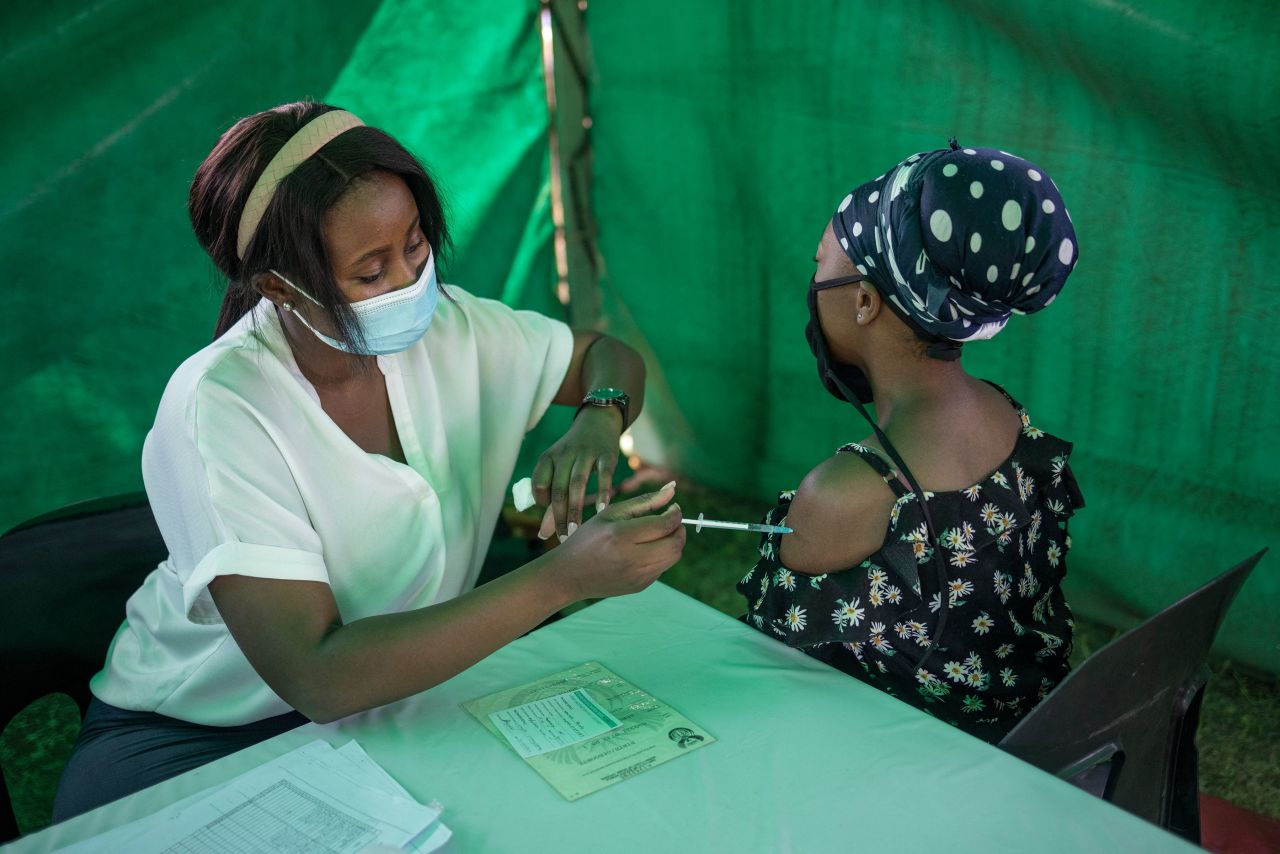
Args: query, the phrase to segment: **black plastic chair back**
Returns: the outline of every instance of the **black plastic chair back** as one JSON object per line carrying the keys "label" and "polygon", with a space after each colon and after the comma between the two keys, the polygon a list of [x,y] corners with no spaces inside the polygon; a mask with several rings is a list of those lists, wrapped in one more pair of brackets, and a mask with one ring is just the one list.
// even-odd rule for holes
{"label": "black plastic chair back", "polygon": [[[5,687],[0,697],[0,730],[33,701],[53,692],[71,695],[83,713],[89,701],[88,681],[102,667],[109,644],[124,618],[126,600],[168,553],[143,492],[76,505],[21,525],[0,537],[0,673],[4,673]],[[0,844],[19,835],[5,781],[0,773]]]}
{"label": "black plastic chair back", "polygon": [[1198,844],[1199,840],[1198,781],[1194,740],[1204,686],[1209,673],[1206,661],[1222,620],[1247,576],[1265,553],[1264,549],[1109,643],[1076,668],[998,744],[1001,748],[1032,764]]}

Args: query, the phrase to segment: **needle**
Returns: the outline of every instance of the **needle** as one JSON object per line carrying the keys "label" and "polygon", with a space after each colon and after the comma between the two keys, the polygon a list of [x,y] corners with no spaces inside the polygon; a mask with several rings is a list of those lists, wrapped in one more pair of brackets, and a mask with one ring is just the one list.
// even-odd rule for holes
{"label": "needle", "polygon": [[695,519],[682,519],[683,524],[695,526],[695,533],[700,533],[703,528],[711,528],[766,533],[776,533],[781,534],[792,533],[793,529],[787,527],[755,523],[721,521],[705,519],[702,513]]}

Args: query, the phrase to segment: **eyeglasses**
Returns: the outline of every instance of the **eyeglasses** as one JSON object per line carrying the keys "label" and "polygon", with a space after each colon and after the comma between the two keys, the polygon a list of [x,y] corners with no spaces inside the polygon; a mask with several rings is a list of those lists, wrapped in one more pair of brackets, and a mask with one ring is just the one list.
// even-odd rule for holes
{"label": "eyeglasses", "polygon": [[818,291],[850,284],[867,280],[869,276],[861,275],[853,275],[849,276],[826,280],[820,282],[816,280],[816,276],[811,280],[810,287],[810,291]]}

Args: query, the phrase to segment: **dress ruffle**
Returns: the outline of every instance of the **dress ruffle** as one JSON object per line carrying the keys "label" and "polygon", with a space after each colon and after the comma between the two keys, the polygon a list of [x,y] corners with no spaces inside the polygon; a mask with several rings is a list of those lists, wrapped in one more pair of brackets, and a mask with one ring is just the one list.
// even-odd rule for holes
{"label": "dress ruffle", "polygon": [[[1010,457],[982,481],[965,490],[926,495],[939,541],[930,543],[918,501],[874,449],[852,444],[839,450],[856,453],[880,473],[897,498],[881,548],[856,566],[815,577],[793,571],[780,562],[781,534],[765,534],[759,544],[760,559],[737,586],[748,602],[745,621],[789,646],[799,648],[979,736],[997,738],[1067,673],[1073,625],[1060,586],[1066,570],[1067,522],[1085,503],[1069,466],[1072,444],[1032,427],[1025,411],[1016,404],[1024,429]],[[783,492],[764,521],[778,525],[787,517],[794,492]],[[939,590],[932,549],[941,547],[947,560],[947,589]],[[933,639],[944,595],[950,609],[945,638]],[[934,640],[942,641],[923,674],[917,667]]]}

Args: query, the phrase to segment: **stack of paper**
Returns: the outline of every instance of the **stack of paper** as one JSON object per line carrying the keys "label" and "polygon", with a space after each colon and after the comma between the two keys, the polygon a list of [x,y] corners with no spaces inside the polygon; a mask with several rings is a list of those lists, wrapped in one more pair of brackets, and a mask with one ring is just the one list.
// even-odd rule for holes
{"label": "stack of paper", "polygon": [[63,849],[64,853],[111,850],[137,852],[225,852],[229,854],[256,852],[327,852],[353,854],[368,850],[436,851],[452,834],[440,821],[441,807],[421,805],[353,741],[337,749],[318,739],[215,788],[184,799],[150,816]]}

